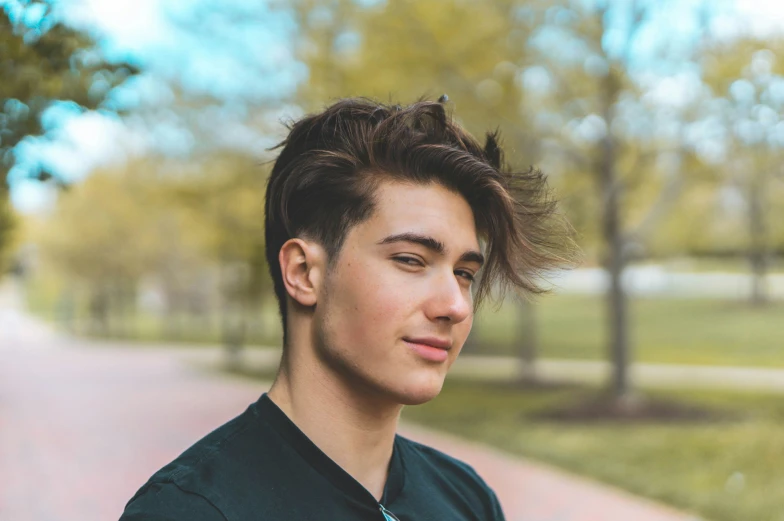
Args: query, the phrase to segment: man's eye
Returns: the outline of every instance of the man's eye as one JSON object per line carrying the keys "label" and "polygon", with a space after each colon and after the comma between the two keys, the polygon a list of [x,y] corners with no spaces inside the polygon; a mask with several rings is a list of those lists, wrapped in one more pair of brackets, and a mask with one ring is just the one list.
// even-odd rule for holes
{"label": "man's eye", "polygon": [[414,257],[404,256],[398,256],[393,258],[396,261],[403,264],[411,266],[423,266],[422,262],[418,259]]}
{"label": "man's eye", "polygon": [[457,270],[459,271],[454,272],[460,276],[461,276],[470,281],[474,281],[474,276],[471,272],[463,270]]}

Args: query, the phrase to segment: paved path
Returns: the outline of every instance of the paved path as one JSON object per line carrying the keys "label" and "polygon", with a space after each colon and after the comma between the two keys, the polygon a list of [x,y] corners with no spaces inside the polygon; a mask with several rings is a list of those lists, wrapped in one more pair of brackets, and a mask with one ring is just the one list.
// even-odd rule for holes
{"label": "paved path", "polygon": [[[762,391],[784,393],[784,369],[776,368],[682,365],[668,364],[635,363],[630,368],[633,385],[647,387],[708,388]],[[589,361],[541,359],[536,362],[537,374],[544,380],[596,384],[606,383],[610,378],[611,366],[605,361]],[[450,375],[479,379],[510,379],[521,373],[521,365],[519,359],[503,356],[461,355],[450,371]],[[246,350],[243,354],[245,364],[259,369],[275,367],[280,356],[279,350],[274,348],[255,347]],[[202,359],[204,363],[212,363],[222,355],[220,347],[208,348],[192,348],[192,360]]]}
{"label": "paved path", "polygon": [[[635,363],[630,366],[630,376],[634,386],[650,387],[705,388],[728,389],[784,393],[784,369],[776,368],[689,365],[669,364]],[[610,364],[604,361],[588,361],[543,359],[536,362],[536,372],[542,379],[550,381],[569,381],[579,383],[604,383],[610,380],[611,368]],[[453,367],[451,373],[474,378],[510,378],[521,371],[520,361],[512,357],[467,356],[459,358]]]}
{"label": "paved path", "polygon": [[[151,474],[207,432],[240,413],[266,389],[264,384],[222,376],[199,369],[186,349],[135,349],[120,345],[97,344],[60,337],[20,312],[0,295],[0,521],[93,521],[117,519],[128,499]],[[406,425],[402,432],[468,461],[497,490],[509,521],[683,521],[693,518],[619,491],[445,435]]]}

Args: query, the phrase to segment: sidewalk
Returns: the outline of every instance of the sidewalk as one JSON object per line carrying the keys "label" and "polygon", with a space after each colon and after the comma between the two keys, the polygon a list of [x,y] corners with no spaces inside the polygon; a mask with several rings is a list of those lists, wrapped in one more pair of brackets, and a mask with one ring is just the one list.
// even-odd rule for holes
{"label": "sidewalk", "polygon": [[[130,496],[154,472],[207,432],[243,411],[265,388],[264,384],[203,371],[195,365],[193,350],[136,348],[104,342],[102,346],[61,337],[18,315],[9,320],[8,309],[0,307],[0,320],[17,326],[0,329],[0,519],[18,521],[78,520],[91,521],[117,519]],[[608,487],[420,427],[405,425],[400,432],[453,455],[471,464],[497,492],[509,521],[686,521],[694,518]],[[201,362],[206,360],[202,349]]]}
{"label": "sidewalk", "polygon": [[[630,367],[630,378],[635,386],[650,387],[707,388],[749,390],[784,393],[784,369],[776,368],[770,369],[755,367],[712,366],[668,364],[634,363]],[[612,368],[610,364],[604,361],[589,361],[542,359],[536,362],[536,372],[543,380],[583,383],[603,383],[609,381]],[[503,377],[510,378],[521,371],[520,361],[512,357],[466,356],[458,359],[450,372],[464,377],[483,378]]]}
{"label": "sidewalk", "polygon": [[[265,390],[265,385],[197,371],[182,360],[182,354],[149,350],[78,348],[24,349],[18,346],[0,350],[0,497],[0,518],[17,521],[76,520],[82,521],[116,519],[135,490],[154,472],[207,432],[241,412]],[[693,518],[598,484],[416,426],[403,426],[401,433],[452,454],[474,466],[497,492],[509,521],[686,521]]]}

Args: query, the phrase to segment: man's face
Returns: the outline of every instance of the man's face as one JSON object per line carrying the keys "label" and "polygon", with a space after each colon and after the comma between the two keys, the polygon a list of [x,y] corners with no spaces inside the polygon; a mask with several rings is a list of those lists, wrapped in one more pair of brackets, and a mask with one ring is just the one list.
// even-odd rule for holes
{"label": "man's face", "polygon": [[422,185],[388,182],[381,185],[376,194],[376,207],[372,217],[349,231],[338,257],[325,282],[325,290],[315,309],[316,345],[322,360],[350,385],[360,390],[403,404],[416,404],[428,401],[439,393],[448,369],[457,357],[470,331],[473,318],[471,284],[482,264],[473,213],[463,197],[437,184]]}

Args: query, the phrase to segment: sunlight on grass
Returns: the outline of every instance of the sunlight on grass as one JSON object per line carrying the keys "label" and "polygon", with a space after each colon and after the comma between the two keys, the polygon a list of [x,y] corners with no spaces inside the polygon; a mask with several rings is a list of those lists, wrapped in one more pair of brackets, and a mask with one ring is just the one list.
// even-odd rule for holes
{"label": "sunlight on grass", "polygon": [[[784,366],[784,328],[780,326],[784,320],[784,304],[778,303],[762,309],[754,309],[741,302],[700,299],[648,299],[631,300],[632,336],[635,360],[643,362],[719,365]],[[536,308],[541,357],[553,358],[588,359],[607,359],[604,346],[605,312],[602,298],[594,296],[551,295],[539,299]],[[481,311],[475,323],[474,340],[488,352],[499,354],[515,354],[515,326],[518,311],[514,304],[508,303],[497,310],[486,308]]]}
{"label": "sunlight on grass", "polygon": [[607,422],[576,423],[537,419],[537,413],[570,403],[592,391],[580,388],[525,391],[450,380],[438,398],[425,405],[405,409],[404,418],[499,447],[508,451],[550,463],[701,515],[715,521],[760,520],[780,520],[784,509],[784,473],[781,469],[784,458],[784,402],[779,395],[698,391],[658,391],[649,395],[700,406],[731,417],[709,422],[671,422],[651,421],[631,423]]}

